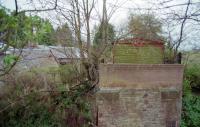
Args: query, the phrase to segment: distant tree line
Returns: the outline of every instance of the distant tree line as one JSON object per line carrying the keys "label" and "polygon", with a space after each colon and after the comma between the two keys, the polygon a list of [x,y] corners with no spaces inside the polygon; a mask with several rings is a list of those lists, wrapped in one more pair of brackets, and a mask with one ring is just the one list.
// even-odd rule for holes
{"label": "distant tree line", "polygon": [[48,19],[44,19],[36,15],[32,16],[29,16],[24,13],[26,12],[19,13],[18,15],[14,16],[15,12],[11,12],[7,9],[2,7],[0,9],[0,41],[7,44],[7,45],[15,47],[22,47],[28,44],[52,45],[56,45],[59,44],[64,45],[71,46],[72,40],[72,34],[68,25],[66,24],[63,25],[58,27],[59,28],[54,29],[52,24],[51,23]]}

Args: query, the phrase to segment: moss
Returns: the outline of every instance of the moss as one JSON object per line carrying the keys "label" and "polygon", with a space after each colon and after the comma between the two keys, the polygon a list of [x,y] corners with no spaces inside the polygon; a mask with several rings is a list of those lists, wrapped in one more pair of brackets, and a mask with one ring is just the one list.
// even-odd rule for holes
{"label": "moss", "polygon": [[150,46],[140,47],[136,47],[125,45],[116,45],[114,51],[114,62],[117,63],[127,63],[144,64],[161,64],[163,61],[163,54],[160,48]]}

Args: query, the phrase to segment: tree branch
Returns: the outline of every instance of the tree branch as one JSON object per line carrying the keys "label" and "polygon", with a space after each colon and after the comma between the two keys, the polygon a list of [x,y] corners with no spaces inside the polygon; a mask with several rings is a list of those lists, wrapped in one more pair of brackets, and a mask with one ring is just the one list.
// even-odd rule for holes
{"label": "tree branch", "polygon": [[18,13],[18,2],[19,1],[15,0],[15,7],[16,11],[15,9],[15,15],[19,14]]}
{"label": "tree branch", "polygon": [[34,8],[36,9],[24,10],[17,13],[31,12],[42,12],[49,11],[56,10],[58,5],[57,2],[58,4],[58,0],[55,0],[54,5],[54,7],[50,8],[42,9],[38,9]]}
{"label": "tree branch", "polygon": [[175,51],[177,54],[177,51],[182,41],[183,37],[183,32],[186,21],[188,17],[188,13],[189,7],[191,3],[191,0],[188,0],[188,3],[185,11],[185,15],[183,20],[181,26],[180,36],[178,42],[176,46]]}

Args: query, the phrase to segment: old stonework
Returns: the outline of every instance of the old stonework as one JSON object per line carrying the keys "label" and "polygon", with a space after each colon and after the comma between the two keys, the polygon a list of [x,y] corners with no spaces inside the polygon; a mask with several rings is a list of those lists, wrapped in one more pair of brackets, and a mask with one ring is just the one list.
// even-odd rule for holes
{"label": "old stonework", "polygon": [[177,65],[173,64],[169,65],[165,64],[150,65],[116,64],[102,64],[100,67],[100,80],[99,87],[100,89],[96,97],[96,103],[98,106],[98,111],[97,115],[98,119],[98,126],[101,127],[179,127],[180,125],[182,98],[183,65]]}

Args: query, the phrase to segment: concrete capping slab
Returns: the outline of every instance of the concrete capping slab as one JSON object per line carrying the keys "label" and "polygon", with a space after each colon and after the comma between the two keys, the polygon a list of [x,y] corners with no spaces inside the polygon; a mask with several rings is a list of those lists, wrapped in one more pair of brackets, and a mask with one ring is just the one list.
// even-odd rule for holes
{"label": "concrete capping slab", "polygon": [[102,87],[125,87],[130,88],[132,87],[138,89],[146,89],[153,88],[151,89],[160,88],[182,89],[183,74],[184,70],[184,65],[176,64],[101,64],[100,67],[100,79],[99,86]]}
{"label": "concrete capping slab", "polygon": [[116,93],[120,92],[122,88],[118,87],[114,88],[99,88],[101,89],[97,92],[100,93]]}
{"label": "concrete capping slab", "polygon": [[122,64],[100,64],[100,67],[104,67],[102,66],[107,67],[116,67],[116,68],[120,67],[121,69],[121,67],[130,68],[147,68],[151,69],[160,68],[178,68],[183,69],[184,67],[184,65],[180,64],[128,64],[124,63]]}

